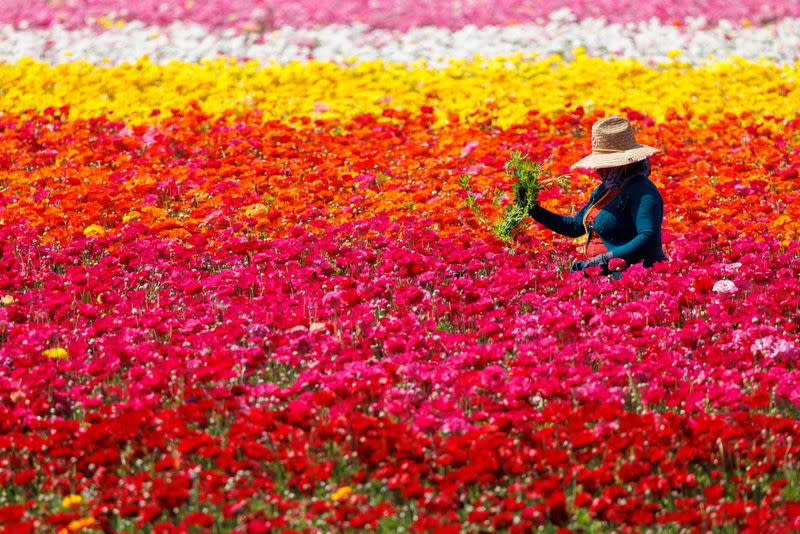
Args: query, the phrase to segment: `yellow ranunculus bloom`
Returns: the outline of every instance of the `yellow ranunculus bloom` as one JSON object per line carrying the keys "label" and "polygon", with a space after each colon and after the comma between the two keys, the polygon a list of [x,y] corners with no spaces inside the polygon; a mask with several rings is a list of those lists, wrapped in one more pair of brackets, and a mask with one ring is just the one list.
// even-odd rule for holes
{"label": "yellow ranunculus bloom", "polygon": [[204,112],[213,114],[257,108],[263,110],[264,120],[286,120],[300,116],[315,118],[347,118],[364,113],[380,114],[388,108],[418,112],[421,106],[433,107],[440,123],[452,112],[464,118],[477,111],[486,110],[486,99],[493,99],[493,121],[501,127],[522,122],[532,108],[546,114],[563,112],[568,102],[574,107],[590,102],[593,107],[611,113],[629,107],[661,120],[671,109],[682,113],[687,107],[704,120],[713,120],[727,113],[790,116],[800,111],[800,64],[779,65],[766,60],[755,61],[733,58],[694,67],[680,60],[673,51],[667,63],[653,65],[633,59],[606,59],[588,56],[577,49],[573,62],[554,55],[548,58],[520,54],[490,59],[452,60],[442,68],[421,61],[408,65],[377,60],[345,65],[319,61],[295,62],[284,65],[217,59],[198,64],[175,62],[158,66],[145,57],[135,63],[108,67],[78,61],[53,66],[29,59],[0,65],[0,86],[11,88],[0,95],[0,107],[10,112],[70,105],[70,117],[87,117],[107,114],[134,124],[161,120],[152,110],[186,109],[195,104]]}
{"label": "yellow ranunculus bloom", "polygon": [[85,228],[83,232],[86,237],[102,237],[106,235],[106,231],[102,226],[95,224],[91,224]]}
{"label": "yellow ranunculus bloom", "polygon": [[73,521],[69,523],[68,528],[70,532],[77,532],[86,528],[88,528],[94,525],[95,521],[94,517],[85,517]]}
{"label": "yellow ranunculus bloom", "polygon": [[68,354],[67,350],[61,347],[52,348],[46,349],[42,351],[42,355],[48,358],[53,359],[67,359],[69,355]]}
{"label": "yellow ranunculus bloom", "polygon": [[352,488],[346,485],[341,487],[334,491],[331,495],[331,500],[336,502],[345,498],[352,494]]}
{"label": "yellow ranunculus bloom", "polygon": [[131,210],[131,211],[123,216],[123,222],[128,222],[137,220],[141,217],[141,213],[135,210]]}
{"label": "yellow ranunculus bloom", "polygon": [[83,501],[82,495],[71,494],[64,497],[62,501],[62,508],[66,509],[70,509],[81,505]]}

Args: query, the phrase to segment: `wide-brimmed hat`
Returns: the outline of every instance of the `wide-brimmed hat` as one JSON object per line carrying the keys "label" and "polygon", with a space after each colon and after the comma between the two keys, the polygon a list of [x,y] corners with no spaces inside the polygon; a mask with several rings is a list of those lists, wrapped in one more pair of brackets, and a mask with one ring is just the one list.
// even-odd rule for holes
{"label": "wide-brimmed hat", "polygon": [[620,116],[612,115],[596,122],[592,128],[592,153],[573,164],[570,168],[590,168],[594,169],[616,167],[640,161],[659,151],[658,149],[638,143],[628,120]]}

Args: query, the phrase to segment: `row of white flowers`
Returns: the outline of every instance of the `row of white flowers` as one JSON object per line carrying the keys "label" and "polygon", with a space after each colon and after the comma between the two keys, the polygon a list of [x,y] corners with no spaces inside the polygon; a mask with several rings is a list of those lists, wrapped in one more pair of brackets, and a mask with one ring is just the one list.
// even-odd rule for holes
{"label": "row of white flowers", "polygon": [[315,28],[284,28],[264,33],[229,30],[211,31],[200,24],[176,23],[161,27],[135,22],[111,26],[101,31],[89,29],[69,30],[55,25],[48,29],[22,30],[0,25],[0,60],[12,62],[27,57],[55,64],[79,60],[97,63],[133,62],[146,54],[154,63],[175,60],[192,62],[218,57],[285,62],[311,59],[342,62],[378,59],[406,63],[424,60],[440,65],[452,58],[494,57],[520,53],[547,56],[558,54],[570,57],[578,47],[593,56],[634,58],[654,62],[676,59],[694,64],[735,56],[751,59],[765,58],[780,63],[793,63],[800,59],[800,18],[786,18],[765,26],[736,27],[725,22],[710,26],[701,19],[685,20],[680,26],[663,24],[655,20],[640,23],[612,24],[600,19],[577,20],[568,10],[553,14],[544,24],[461,28],[457,30],[434,27],[422,27],[405,31],[372,29],[362,25],[332,25]]}

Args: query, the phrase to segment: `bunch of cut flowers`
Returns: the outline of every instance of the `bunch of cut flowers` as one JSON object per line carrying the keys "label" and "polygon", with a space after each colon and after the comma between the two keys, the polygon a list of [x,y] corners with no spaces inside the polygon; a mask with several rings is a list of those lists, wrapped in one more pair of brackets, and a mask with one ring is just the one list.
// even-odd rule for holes
{"label": "bunch of cut flowers", "polygon": [[512,190],[514,197],[514,202],[507,206],[500,221],[494,227],[496,236],[504,241],[516,240],[522,222],[529,213],[530,209],[538,205],[538,192],[556,185],[565,190],[569,185],[569,178],[565,175],[554,177],[550,175],[536,162],[531,161],[527,155],[515,150],[504,166],[505,172],[513,179]]}

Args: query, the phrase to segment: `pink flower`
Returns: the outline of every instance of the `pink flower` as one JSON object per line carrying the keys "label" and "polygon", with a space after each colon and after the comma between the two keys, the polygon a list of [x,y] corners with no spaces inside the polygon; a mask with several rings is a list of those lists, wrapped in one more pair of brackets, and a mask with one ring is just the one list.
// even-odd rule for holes
{"label": "pink flower", "polygon": [[493,392],[497,392],[506,382],[506,378],[507,374],[505,369],[498,365],[493,364],[486,367],[481,374],[481,386],[487,390]]}
{"label": "pink flower", "polygon": [[464,158],[471,154],[475,148],[479,145],[479,142],[475,141],[470,141],[464,146],[460,154],[460,158]]}
{"label": "pink flower", "polygon": [[624,259],[620,258],[612,258],[609,262],[608,266],[609,270],[614,271],[621,271],[625,269],[627,264]]}
{"label": "pink flower", "polygon": [[787,358],[795,359],[800,351],[795,343],[773,335],[770,335],[765,337],[757,339],[751,347],[752,354],[762,354],[764,357],[772,359],[781,358]]}

